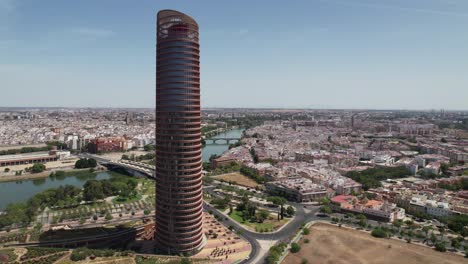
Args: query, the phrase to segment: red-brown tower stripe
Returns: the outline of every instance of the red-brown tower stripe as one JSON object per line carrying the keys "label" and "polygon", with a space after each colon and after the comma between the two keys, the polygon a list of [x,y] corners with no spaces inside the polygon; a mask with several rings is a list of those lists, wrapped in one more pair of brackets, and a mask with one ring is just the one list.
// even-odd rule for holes
{"label": "red-brown tower stripe", "polygon": [[156,228],[155,234],[158,250],[171,254],[194,253],[203,247],[204,239],[202,229],[202,187],[201,170],[202,166],[201,153],[201,144],[200,83],[199,48],[198,26],[194,19],[182,13],[171,10],[163,10],[158,13],[157,18],[156,119]]}

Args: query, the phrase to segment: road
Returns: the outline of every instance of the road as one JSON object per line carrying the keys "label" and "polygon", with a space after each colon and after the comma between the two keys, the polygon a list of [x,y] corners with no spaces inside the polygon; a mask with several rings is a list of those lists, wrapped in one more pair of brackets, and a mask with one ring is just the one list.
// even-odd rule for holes
{"label": "road", "polygon": [[237,231],[241,230],[241,236],[251,243],[252,249],[248,259],[241,263],[255,263],[262,263],[267,254],[262,255],[258,261],[257,257],[262,253],[260,251],[261,247],[258,241],[259,240],[285,241],[295,234],[303,224],[315,220],[324,219],[317,217],[315,214],[319,211],[319,206],[310,206],[305,210],[302,204],[292,203],[287,204],[294,206],[296,210],[295,217],[290,221],[283,228],[276,232],[268,233],[259,233],[248,230],[239,223],[233,220],[229,217],[225,220],[224,214],[219,210],[205,202],[204,205],[204,210],[215,212],[223,217],[221,222],[228,227],[233,225]]}
{"label": "road", "polygon": [[[282,228],[278,232],[262,233],[252,232],[244,227],[239,223],[233,220],[229,217],[225,220],[226,216],[220,211],[204,201],[204,209],[207,211],[211,211],[215,212],[222,217],[220,222],[227,227],[232,226],[238,231],[241,231],[240,235],[246,239],[251,244],[252,248],[249,258],[241,262],[242,263],[263,263],[266,256],[265,252],[261,252],[261,247],[259,240],[279,241],[287,241],[298,232],[299,228],[304,224],[311,221],[322,219],[315,215],[319,210],[319,206],[312,206],[308,205],[306,210],[302,204],[294,203],[288,203],[288,205],[295,207],[296,211],[294,218],[291,220]],[[107,160],[95,155],[82,154],[82,157],[93,158],[100,162],[106,162]],[[216,195],[213,190],[216,186],[206,186],[202,189],[207,192]]]}

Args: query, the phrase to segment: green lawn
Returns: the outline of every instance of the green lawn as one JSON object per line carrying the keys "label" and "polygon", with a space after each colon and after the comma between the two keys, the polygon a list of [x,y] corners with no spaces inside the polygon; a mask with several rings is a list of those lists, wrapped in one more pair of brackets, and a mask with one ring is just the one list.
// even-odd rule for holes
{"label": "green lawn", "polygon": [[139,194],[133,197],[128,198],[119,196],[114,198],[112,201],[112,202],[116,204],[125,203],[129,203],[141,200],[142,196]]}
{"label": "green lawn", "polygon": [[250,227],[254,229],[258,232],[271,232],[285,224],[288,220],[289,219],[286,219],[279,221],[272,217],[271,216],[262,223],[254,222],[248,221],[250,220],[244,221],[242,218],[242,212],[236,210],[232,210],[234,211],[228,215],[234,220],[246,226]]}

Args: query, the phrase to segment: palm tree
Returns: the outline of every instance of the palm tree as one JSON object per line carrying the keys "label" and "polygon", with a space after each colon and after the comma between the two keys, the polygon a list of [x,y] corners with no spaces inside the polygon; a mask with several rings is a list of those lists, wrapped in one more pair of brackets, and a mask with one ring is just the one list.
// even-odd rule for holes
{"label": "palm tree", "polygon": [[280,206],[279,217],[281,217],[281,219],[284,219],[284,204],[286,203],[286,199],[282,197],[276,196],[272,197],[269,197],[268,200],[269,201],[278,206]]}

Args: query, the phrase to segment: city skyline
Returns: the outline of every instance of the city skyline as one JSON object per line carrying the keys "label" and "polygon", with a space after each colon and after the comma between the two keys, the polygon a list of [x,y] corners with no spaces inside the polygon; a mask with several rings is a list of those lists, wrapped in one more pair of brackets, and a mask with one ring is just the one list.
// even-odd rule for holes
{"label": "city skyline", "polygon": [[468,19],[468,3],[461,1],[415,1],[411,3],[392,1],[376,4],[369,1],[302,1],[284,6],[277,3],[219,3],[204,0],[200,4],[163,1],[159,3],[148,1],[131,6],[124,1],[91,3],[64,3],[57,1],[40,2],[1,0],[0,5],[0,55],[3,59],[0,65],[4,101],[1,106],[68,107],[95,107],[154,108],[154,62],[152,42],[156,11],[167,8],[176,9],[194,15],[204,29],[200,34],[200,41],[204,51],[202,63],[202,107],[344,109],[467,110],[466,105],[468,80],[464,73],[468,70],[465,24]]}
{"label": "city skyline", "polygon": [[0,263],[163,263],[282,264],[295,263],[458,264],[468,257],[468,59],[468,3],[463,0],[301,0],[285,3],[278,1],[197,1],[141,0],[59,1],[0,0],[0,143]]}

